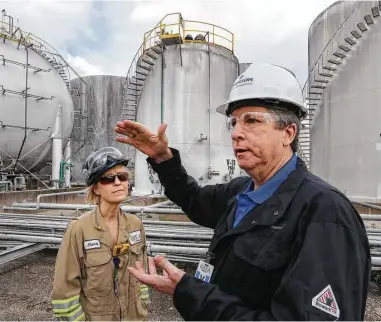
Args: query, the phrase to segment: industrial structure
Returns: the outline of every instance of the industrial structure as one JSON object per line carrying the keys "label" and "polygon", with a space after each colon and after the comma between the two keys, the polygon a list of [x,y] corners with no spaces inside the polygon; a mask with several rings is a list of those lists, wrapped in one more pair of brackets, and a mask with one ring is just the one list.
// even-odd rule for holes
{"label": "industrial structure", "polygon": [[[214,111],[225,100],[236,77],[247,69],[250,63],[240,64],[234,54],[234,34],[221,27],[203,22],[184,20],[180,13],[167,15],[152,29],[146,33],[125,78],[113,76],[90,76],[81,78],[55,49],[39,38],[14,26],[13,19],[3,11],[0,27],[0,155],[0,190],[22,189],[36,181],[51,188],[83,184],[81,165],[92,150],[107,145],[116,146],[132,159],[129,165],[134,169],[136,194],[146,197],[163,193],[157,176],[147,164],[145,156],[126,145],[116,143],[113,129],[117,120],[126,119],[140,122],[155,131],[161,123],[168,123],[167,135],[171,146],[180,150],[184,166],[200,185],[221,183],[243,174],[236,163],[231,146],[231,140],[225,126],[225,118]],[[377,171],[381,156],[381,130],[378,125],[378,96],[381,86],[381,69],[376,60],[381,54],[380,1],[358,2],[338,1],[322,12],[312,24],[309,33],[309,75],[303,90],[308,110],[308,118],[302,122],[299,153],[311,170],[339,188],[355,201],[379,202],[381,191],[381,175]],[[0,265],[7,262],[45,248],[57,248],[69,221],[83,210],[89,210],[94,206],[88,204],[40,202],[42,198],[74,194],[83,195],[85,190],[38,194],[36,202],[21,202],[17,200],[2,209],[19,213],[0,213]],[[164,254],[173,261],[191,263],[205,257],[213,232],[191,223],[147,220],[147,215],[183,215],[182,210],[167,200],[148,206],[137,205],[140,196],[128,200],[121,208],[144,218],[148,242],[147,247],[151,255]],[[381,270],[381,230],[370,223],[366,222],[374,270]],[[39,213],[46,209],[72,211],[66,216]],[[379,221],[381,216],[362,214],[364,221]],[[379,212],[381,207],[371,206]]]}
{"label": "industrial structure", "polygon": [[[181,151],[182,162],[189,173],[202,185],[228,181],[240,174],[232,151],[230,135],[226,130],[225,118],[215,112],[215,108],[226,100],[232,84],[239,74],[239,63],[234,54],[234,35],[224,28],[208,23],[186,20],[178,13],[166,15],[152,30],[145,33],[143,41],[131,64],[126,78],[123,111],[124,118],[140,122],[155,131],[161,123],[168,123],[167,134],[170,146]],[[135,158],[135,175],[136,191],[141,194],[154,193],[161,193],[161,188],[157,177],[145,160],[146,156],[137,151]]]}
{"label": "industrial structure", "polygon": [[381,23],[380,15],[381,1],[338,1],[322,12],[313,22],[309,31],[309,76],[304,89],[304,93],[309,109],[308,125],[302,135],[301,143],[310,165],[312,171],[338,188],[353,200],[365,202],[381,203],[381,136],[379,99],[381,92],[381,68],[379,61],[381,54]]}
{"label": "industrial structure", "polygon": [[77,89],[70,84],[71,75],[79,76],[53,47],[38,37],[22,30],[13,24],[13,17],[7,15],[6,11],[2,9],[0,25],[0,159],[0,191],[18,190],[43,186],[48,188],[66,186],[70,186],[70,168],[64,161],[70,157],[71,152],[69,140],[73,126],[74,110],[72,96],[79,95]]}
{"label": "industrial structure", "polygon": [[117,122],[123,119],[121,104],[123,98],[124,78],[116,76],[96,75],[83,77],[84,83],[79,77],[71,81],[71,86],[78,88],[79,96],[72,97],[76,113],[71,139],[73,155],[70,161],[72,166],[71,181],[71,185],[84,185],[84,178],[81,171],[83,165],[87,157],[93,150],[107,146],[115,146],[131,160],[128,165],[132,169],[134,164],[131,152],[127,145],[116,142],[114,129]]}

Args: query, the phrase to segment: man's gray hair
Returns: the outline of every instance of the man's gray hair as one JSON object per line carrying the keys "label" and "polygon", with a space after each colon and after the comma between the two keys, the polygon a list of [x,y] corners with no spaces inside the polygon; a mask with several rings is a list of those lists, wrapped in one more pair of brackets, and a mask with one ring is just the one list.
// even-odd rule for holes
{"label": "man's gray hair", "polygon": [[286,127],[291,125],[294,124],[296,125],[296,134],[294,139],[291,145],[292,150],[294,153],[298,151],[299,133],[300,133],[301,123],[299,119],[296,114],[290,111],[283,110],[279,110],[271,109],[271,113],[276,116],[275,117],[275,123],[276,129],[281,130],[285,129]]}

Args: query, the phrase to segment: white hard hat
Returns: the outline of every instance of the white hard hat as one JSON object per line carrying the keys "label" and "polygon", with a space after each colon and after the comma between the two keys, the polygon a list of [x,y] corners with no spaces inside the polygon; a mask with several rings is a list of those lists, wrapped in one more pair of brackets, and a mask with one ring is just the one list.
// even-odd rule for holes
{"label": "white hard hat", "polygon": [[261,106],[274,109],[280,109],[294,111],[300,119],[304,118],[307,113],[304,103],[301,87],[293,73],[287,69],[277,65],[265,64],[259,65],[252,65],[236,79],[230,92],[228,100],[222,105],[217,108],[217,112],[227,115],[231,114],[233,109],[244,106]]}

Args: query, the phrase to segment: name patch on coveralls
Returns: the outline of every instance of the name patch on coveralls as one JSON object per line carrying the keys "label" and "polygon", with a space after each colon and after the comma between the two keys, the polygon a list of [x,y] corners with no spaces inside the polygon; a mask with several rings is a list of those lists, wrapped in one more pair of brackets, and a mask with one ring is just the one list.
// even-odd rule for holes
{"label": "name patch on coveralls", "polygon": [[85,250],[96,249],[101,248],[100,241],[98,240],[88,240],[84,242],[84,248]]}
{"label": "name patch on coveralls", "polygon": [[208,283],[209,283],[214,269],[214,266],[205,262],[201,260],[200,261],[197,270],[195,274],[195,277]]}
{"label": "name patch on coveralls", "polygon": [[138,243],[142,241],[141,232],[139,231],[134,231],[136,232],[131,232],[129,235],[129,241],[130,245],[133,245]]}

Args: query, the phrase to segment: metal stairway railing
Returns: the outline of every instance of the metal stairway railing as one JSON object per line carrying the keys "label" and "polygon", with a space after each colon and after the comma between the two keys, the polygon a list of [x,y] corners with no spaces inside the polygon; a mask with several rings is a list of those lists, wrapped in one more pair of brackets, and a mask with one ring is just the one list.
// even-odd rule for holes
{"label": "metal stairway railing", "polygon": [[168,14],[152,29],[145,33],[143,42],[136,53],[129,67],[125,81],[122,108],[122,115],[124,119],[136,121],[137,113],[137,109],[143,88],[149,74],[155,65],[155,63],[165,48],[165,44],[162,40],[163,32],[163,21],[169,16],[174,15],[178,15],[179,19],[179,31],[182,20],[181,13],[176,13],[174,14]]}
{"label": "metal stairway railing", "polygon": [[[31,50],[32,50],[48,61],[58,73],[65,83],[66,87],[72,95],[78,95],[78,91],[76,88],[72,88],[70,83],[71,77],[70,72],[73,72],[83,83],[87,84],[80,76],[68,63],[57,50],[48,43],[40,38],[30,33],[21,30],[20,28],[13,25],[13,18],[7,15],[3,10],[2,19],[0,22],[0,38],[5,43],[6,40],[17,42],[18,46],[22,45]],[[5,22],[7,18],[9,18],[9,22]]]}
{"label": "metal stairway railing", "polygon": [[338,74],[344,61],[350,57],[350,52],[359,46],[363,34],[369,31],[377,18],[380,17],[381,5],[381,1],[360,1],[355,4],[354,8],[344,20],[324,48],[313,66],[309,71],[309,74],[303,88],[303,94],[309,114],[303,124],[300,134],[299,150],[300,154],[309,167],[310,161],[311,145],[310,136],[310,128],[313,123],[316,110],[319,108],[325,90],[330,84],[334,80],[334,76]]}

